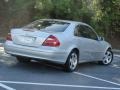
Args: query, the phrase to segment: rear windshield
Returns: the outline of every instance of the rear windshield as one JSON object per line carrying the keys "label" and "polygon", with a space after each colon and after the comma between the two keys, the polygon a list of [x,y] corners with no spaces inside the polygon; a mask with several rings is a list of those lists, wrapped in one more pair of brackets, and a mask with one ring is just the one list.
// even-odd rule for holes
{"label": "rear windshield", "polygon": [[51,21],[53,20],[49,21],[45,20],[43,21],[36,21],[24,27],[24,28],[35,29],[42,31],[49,32],[64,32],[65,30],[69,25],[69,23],[57,21]]}

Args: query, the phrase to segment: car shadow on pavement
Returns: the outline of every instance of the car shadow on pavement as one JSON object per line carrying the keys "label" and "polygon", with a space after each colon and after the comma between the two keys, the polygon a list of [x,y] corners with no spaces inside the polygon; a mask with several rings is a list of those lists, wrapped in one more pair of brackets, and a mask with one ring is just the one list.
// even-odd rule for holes
{"label": "car shadow on pavement", "polygon": [[[29,71],[36,72],[47,72],[45,73],[52,72],[50,73],[55,72],[64,72],[65,74],[65,71],[63,65],[56,63],[48,61],[42,61],[42,60],[38,62],[33,60],[30,62],[23,62],[25,63],[18,62],[11,67],[15,69],[27,70],[29,73]],[[78,66],[76,70],[77,71],[83,70],[91,68],[92,69],[93,68],[95,68],[102,65],[97,65],[97,63],[93,62],[87,62],[89,63],[84,63],[78,64]]]}
{"label": "car shadow on pavement", "polygon": [[[61,72],[65,72],[64,71],[63,65],[57,63],[44,60],[40,60],[39,62],[34,60],[30,61],[32,62],[27,62],[21,63],[17,61],[15,57],[8,56],[3,58],[0,60],[0,64],[1,62],[2,66],[12,68],[10,69],[15,69],[24,70],[25,72],[25,70],[29,72],[30,71],[32,70],[33,72],[37,72],[35,71],[40,72],[44,72],[42,71],[47,72],[49,72],[47,71],[52,72],[59,72],[57,71]],[[94,68],[98,67],[99,66],[101,67],[102,65],[98,65],[97,63],[93,62],[89,62],[87,63],[82,63],[78,64],[78,66],[76,70],[76,71],[80,71],[91,68],[91,69]]]}
{"label": "car shadow on pavement", "polygon": [[45,61],[38,61],[40,62],[34,61],[30,61],[32,62],[25,62],[23,63],[19,62],[11,68],[15,68],[23,70],[27,70],[29,73],[29,71],[32,72],[30,71],[35,72],[44,72],[42,71],[47,72],[51,72],[49,71],[53,72],[62,71],[63,70],[62,65],[51,62]]}

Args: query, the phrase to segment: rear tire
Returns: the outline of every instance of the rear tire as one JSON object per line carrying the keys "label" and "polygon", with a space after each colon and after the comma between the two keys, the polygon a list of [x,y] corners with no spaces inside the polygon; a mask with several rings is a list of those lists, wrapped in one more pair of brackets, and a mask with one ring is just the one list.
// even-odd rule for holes
{"label": "rear tire", "polygon": [[26,57],[16,56],[16,59],[20,62],[30,62],[31,59]]}
{"label": "rear tire", "polygon": [[104,57],[102,61],[99,61],[99,64],[103,65],[107,65],[111,64],[111,63],[113,60],[113,51],[112,53],[111,49],[108,49],[105,53]]}
{"label": "rear tire", "polygon": [[79,55],[78,54],[74,49],[69,55],[67,60],[65,64],[65,71],[70,72],[72,72],[77,68]]}

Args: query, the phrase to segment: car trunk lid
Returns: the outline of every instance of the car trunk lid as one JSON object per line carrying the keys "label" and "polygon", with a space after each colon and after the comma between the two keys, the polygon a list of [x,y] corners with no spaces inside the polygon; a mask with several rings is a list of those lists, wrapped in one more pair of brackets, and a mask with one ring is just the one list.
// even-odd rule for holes
{"label": "car trunk lid", "polygon": [[46,39],[50,34],[46,32],[39,31],[35,29],[26,29],[22,28],[20,29],[12,29],[11,32],[12,37],[13,41],[13,43],[21,45],[30,46],[35,46],[36,47],[41,46]]}

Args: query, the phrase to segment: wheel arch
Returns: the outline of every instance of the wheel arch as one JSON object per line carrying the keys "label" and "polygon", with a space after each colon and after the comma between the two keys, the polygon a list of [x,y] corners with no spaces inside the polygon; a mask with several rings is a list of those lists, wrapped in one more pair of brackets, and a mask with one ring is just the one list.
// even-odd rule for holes
{"label": "wheel arch", "polygon": [[[78,48],[74,47],[70,49],[69,50],[67,56],[68,59],[69,54],[73,51],[75,50],[77,52],[78,56],[78,60],[79,60],[80,54],[80,50]],[[67,62],[67,59],[66,60]]]}
{"label": "wheel arch", "polygon": [[74,48],[70,51],[73,52],[71,51],[76,51],[79,57],[80,52],[78,48]]}
{"label": "wheel arch", "polygon": [[112,47],[110,46],[106,48],[105,53],[107,50],[111,50],[112,52]]}

